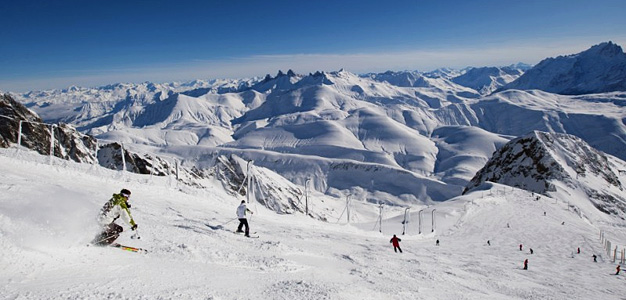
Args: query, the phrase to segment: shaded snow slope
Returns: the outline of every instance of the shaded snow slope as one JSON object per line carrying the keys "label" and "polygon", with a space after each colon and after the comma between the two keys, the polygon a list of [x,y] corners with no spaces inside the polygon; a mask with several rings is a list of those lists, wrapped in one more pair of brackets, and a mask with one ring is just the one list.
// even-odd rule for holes
{"label": "shaded snow slope", "polygon": [[439,151],[437,155],[437,164],[434,171],[439,174],[444,182],[453,183],[462,185],[470,180],[475,175],[476,171],[483,167],[494,152],[509,141],[508,137],[504,137],[494,134],[486,132],[477,127],[461,126],[448,126],[439,128],[433,132],[432,137],[436,144]]}
{"label": "shaded snow slope", "polygon": [[[377,225],[377,207],[352,200],[350,226],[345,221],[344,201],[313,195],[311,201],[314,210],[325,208],[333,212],[331,222],[322,222],[299,215],[277,215],[252,203],[251,227],[260,238],[248,239],[232,233],[236,226],[235,209],[241,198],[231,197],[217,186],[199,190],[172,185],[158,178],[129,174],[56,160],[49,166],[48,159],[4,149],[0,151],[1,190],[0,199],[0,298],[13,299],[199,299],[530,299],[618,299],[626,293],[626,276],[613,276],[615,266],[603,251],[598,235],[601,228],[615,245],[623,247],[625,238],[619,228],[589,223],[559,201],[546,197],[538,200],[528,192],[498,185],[483,186],[481,190],[437,205],[412,207],[406,234],[402,235],[404,209],[384,206],[382,227]],[[140,240],[130,239],[130,233],[123,232],[119,242],[149,249],[149,254],[136,254],[115,249],[85,246],[97,231],[94,218],[103,203],[122,187],[130,189],[133,216],[139,225]],[[388,241],[393,233],[401,237],[402,254],[394,253]],[[523,259],[529,259],[529,270],[522,270]],[[598,254],[598,263],[592,261],[591,254]],[[424,220],[418,222],[420,208]],[[573,254],[579,246],[582,254]]]}
{"label": "shaded snow slope", "polygon": [[626,93],[613,93],[578,96],[566,96],[537,91],[529,91],[509,90],[492,95],[469,105],[452,105],[439,112],[442,118],[452,119],[461,125],[470,125],[480,127],[490,132],[514,136],[522,136],[534,130],[570,134],[580,137],[593,147],[622,159],[626,159],[626,125],[623,121],[626,117]]}

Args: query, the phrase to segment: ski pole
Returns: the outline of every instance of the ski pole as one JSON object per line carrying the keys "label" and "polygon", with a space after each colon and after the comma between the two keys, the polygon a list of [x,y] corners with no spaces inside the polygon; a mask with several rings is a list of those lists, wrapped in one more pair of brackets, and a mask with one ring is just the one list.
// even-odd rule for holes
{"label": "ski pole", "polygon": [[239,218],[234,218],[226,222],[221,224],[222,226],[227,224]]}

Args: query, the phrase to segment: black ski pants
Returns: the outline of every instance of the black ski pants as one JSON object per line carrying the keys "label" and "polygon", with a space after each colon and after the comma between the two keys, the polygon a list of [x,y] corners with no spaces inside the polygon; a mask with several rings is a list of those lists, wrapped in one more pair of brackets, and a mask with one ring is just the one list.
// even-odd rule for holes
{"label": "black ski pants", "polygon": [[102,232],[95,238],[93,244],[98,245],[104,246],[112,244],[119,236],[120,233],[123,232],[123,227],[119,225],[114,223],[110,223],[110,224],[104,227]]}
{"label": "black ski pants", "polygon": [[240,218],[239,220],[240,222],[238,227],[237,232],[242,232],[242,227],[246,226],[245,227],[245,235],[248,236],[249,236],[249,227],[248,222],[246,218]]}

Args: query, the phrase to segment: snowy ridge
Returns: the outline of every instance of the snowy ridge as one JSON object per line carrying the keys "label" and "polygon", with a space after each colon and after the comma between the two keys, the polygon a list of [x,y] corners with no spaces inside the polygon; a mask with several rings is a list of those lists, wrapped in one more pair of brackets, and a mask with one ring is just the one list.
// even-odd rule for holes
{"label": "snowy ridge", "polygon": [[501,87],[519,78],[526,70],[523,65],[511,65],[513,66],[499,67],[492,67],[470,68],[462,75],[452,78],[451,81],[460,85],[472,88],[477,91],[482,95],[487,95]]}
{"label": "snowy ridge", "polygon": [[600,93],[626,90],[626,55],[620,46],[610,42],[606,42],[593,46],[587,50],[577,54],[545,59],[514,81],[501,88],[503,89],[537,89],[553,93],[578,95],[579,94]]}
{"label": "snowy ridge", "polygon": [[[568,194],[562,200],[582,208],[585,213],[589,214],[590,203],[604,213],[622,218],[626,217],[626,199],[623,195],[624,187],[621,182],[626,180],[626,174],[619,175],[626,165],[623,161],[609,156],[592,148],[579,138],[570,135],[540,132],[536,131],[528,135],[514,139],[497,151],[483,169],[478,172],[467,187],[465,192],[487,181],[495,182],[517,187],[545,195],[551,195],[557,199],[559,195]],[[571,195],[580,195],[572,199]]]}

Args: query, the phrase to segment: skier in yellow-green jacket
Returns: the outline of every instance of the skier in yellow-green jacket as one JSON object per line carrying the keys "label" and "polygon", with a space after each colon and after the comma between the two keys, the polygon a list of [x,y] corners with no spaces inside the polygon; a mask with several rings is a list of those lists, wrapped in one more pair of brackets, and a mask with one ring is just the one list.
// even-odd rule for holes
{"label": "skier in yellow-green jacket", "polygon": [[120,233],[123,232],[123,227],[115,223],[116,220],[120,218],[128,224],[133,231],[137,229],[137,225],[131,216],[130,209],[131,205],[128,203],[131,193],[128,189],[122,189],[119,194],[113,194],[112,198],[103,206],[97,219],[102,227],[102,231],[94,240],[92,244],[104,246],[112,244],[119,236]]}

